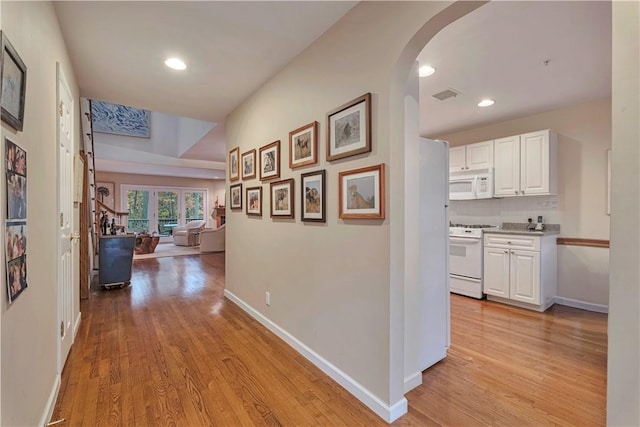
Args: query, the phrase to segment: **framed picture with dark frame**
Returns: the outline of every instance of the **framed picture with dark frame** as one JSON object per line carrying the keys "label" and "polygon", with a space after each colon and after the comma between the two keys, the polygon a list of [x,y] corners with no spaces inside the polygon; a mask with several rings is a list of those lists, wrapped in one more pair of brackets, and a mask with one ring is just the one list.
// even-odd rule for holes
{"label": "framed picture with dark frame", "polygon": [[230,186],[230,208],[233,210],[242,210],[242,183],[238,183]]}
{"label": "framed picture with dark frame", "polygon": [[308,165],[316,164],[318,148],[317,144],[318,122],[314,121],[295,130],[289,133],[289,165],[291,169],[293,169]]}
{"label": "framed picture with dark frame", "polygon": [[246,189],[246,214],[249,216],[255,216],[262,217],[262,186],[258,187],[251,187]]}
{"label": "framed picture with dark frame", "polygon": [[267,180],[280,177],[280,139],[260,148],[259,153],[260,180]]}
{"label": "framed picture with dark frame", "polygon": [[23,131],[26,88],[27,69],[24,63],[10,42],[5,32],[0,31],[1,44],[0,61],[0,76],[1,86],[0,101],[1,119],[11,127],[17,131]]}
{"label": "framed picture with dark frame", "polygon": [[270,216],[273,218],[294,218],[294,179],[288,179],[270,183]]}
{"label": "framed picture with dark frame", "polygon": [[255,169],[256,161],[256,151],[257,150],[253,149],[246,152],[242,153],[241,159],[242,171],[242,179],[244,180],[254,178],[256,177],[256,167]]}
{"label": "framed picture with dark frame", "polygon": [[340,172],[339,175],[339,217],[343,219],[384,219],[385,215],[385,164],[378,165]]}
{"label": "framed picture with dark frame", "polygon": [[240,178],[239,169],[239,148],[237,147],[229,151],[229,165],[228,163],[229,171],[229,181],[235,181]]}
{"label": "framed picture with dark frame", "polygon": [[371,94],[367,93],[352,100],[328,113],[327,118],[327,148],[326,157],[328,161],[335,160],[371,151]]}
{"label": "framed picture with dark frame", "polygon": [[325,184],[326,170],[321,170],[301,174],[301,221],[318,222],[326,222],[326,195]]}

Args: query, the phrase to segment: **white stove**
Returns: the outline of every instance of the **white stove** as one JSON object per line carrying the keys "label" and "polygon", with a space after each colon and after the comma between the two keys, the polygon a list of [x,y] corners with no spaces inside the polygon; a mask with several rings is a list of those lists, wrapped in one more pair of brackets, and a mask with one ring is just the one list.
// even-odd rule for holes
{"label": "white stove", "polygon": [[456,293],[480,299],[484,298],[483,287],[483,230],[497,229],[497,226],[481,224],[476,225],[450,224],[449,232],[450,254],[450,291]]}

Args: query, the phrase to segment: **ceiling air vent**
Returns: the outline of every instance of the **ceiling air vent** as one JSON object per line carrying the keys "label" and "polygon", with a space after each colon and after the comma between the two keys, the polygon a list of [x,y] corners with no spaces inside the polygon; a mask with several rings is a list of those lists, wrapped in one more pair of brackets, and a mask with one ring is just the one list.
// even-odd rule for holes
{"label": "ceiling air vent", "polygon": [[461,93],[450,88],[440,92],[433,95],[431,95],[435,98],[441,101],[443,101],[449,98],[455,98],[456,96],[460,94]]}

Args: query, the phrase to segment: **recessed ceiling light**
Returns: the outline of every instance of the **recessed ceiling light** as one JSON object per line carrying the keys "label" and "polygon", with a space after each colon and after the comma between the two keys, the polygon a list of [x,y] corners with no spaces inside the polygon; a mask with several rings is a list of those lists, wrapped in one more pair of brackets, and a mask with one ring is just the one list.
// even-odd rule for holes
{"label": "recessed ceiling light", "polygon": [[495,100],[491,99],[484,99],[477,104],[480,107],[487,107],[493,105],[495,102]]}
{"label": "recessed ceiling light", "polygon": [[435,71],[435,68],[432,67],[428,65],[426,65],[419,68],[419,75],[420,77],[424,77],[432,75]]}
{"label": "recessed ceiling light", "polygon": [[169,59],[165,60],[165,65],[170,68],[177,70],[185,70],[187,67],[185,63],[181,60],[177,58],[167,58]]}

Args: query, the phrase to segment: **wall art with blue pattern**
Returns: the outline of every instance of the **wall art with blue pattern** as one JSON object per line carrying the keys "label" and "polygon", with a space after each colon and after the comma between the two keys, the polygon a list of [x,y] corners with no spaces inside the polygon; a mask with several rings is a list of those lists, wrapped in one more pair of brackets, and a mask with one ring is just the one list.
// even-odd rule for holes
{"label": "wall art with blue pattern", "polygon": [[96,100],[91,100],[91,109],[93,125],[93,131],[98,132],[137,137],[150,138],[150,111]]}

